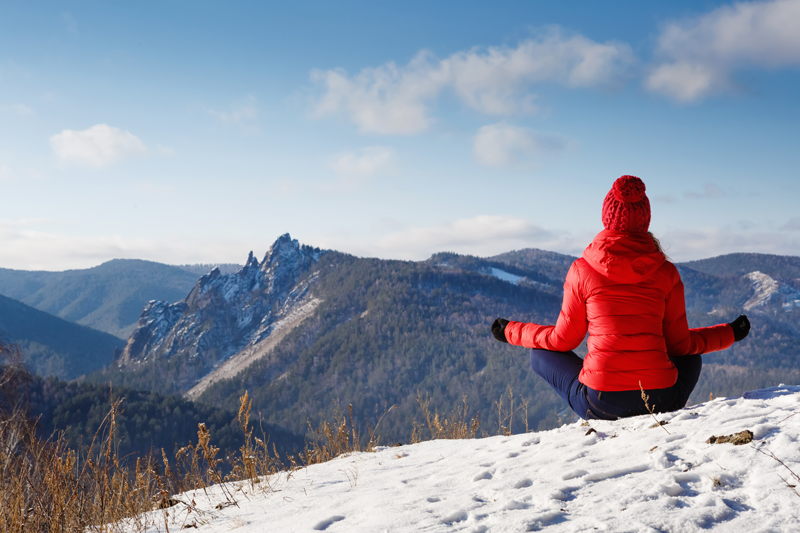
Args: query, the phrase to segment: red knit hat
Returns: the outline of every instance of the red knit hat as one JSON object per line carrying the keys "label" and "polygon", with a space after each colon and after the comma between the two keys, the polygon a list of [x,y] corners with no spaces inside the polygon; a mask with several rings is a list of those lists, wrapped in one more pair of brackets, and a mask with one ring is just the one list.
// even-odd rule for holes
{"label": "red knit hat", "polygon": [[647,232],[649,227],[651,215],[650,204],[645,192],[645,185],[639,177],[624,175],[615,181],[604,201],[602,215],[602,221],[605,228],[609,230],[632,232]]}

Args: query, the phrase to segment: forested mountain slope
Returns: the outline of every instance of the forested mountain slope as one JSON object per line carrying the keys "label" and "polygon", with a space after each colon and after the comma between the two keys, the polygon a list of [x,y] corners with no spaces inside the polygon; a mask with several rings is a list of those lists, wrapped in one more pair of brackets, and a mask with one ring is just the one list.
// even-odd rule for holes
{"label": "forested mountain slope", "polygon": [[121,350],[125,344],[117,337],[76,324],[38,310],[23,303],[0,295],[0,330],[7,341],[19,345],[22,350],[25,363],[37,374],[44,376],[54,376],[64,379],[73,379],[84,374],[97,371],[110,363],[114,357],[115,350]]}
{"label": "forested mountain slope", "polygon": [[[29,413],[37,420],[37,428],[42,438],[48,438],[56,431],[62,431],[72,447],[89,444],[109,411],[112,400],[123,400],[115,420],[116,444],[118,456],[130,459],[153,451],[160,456],[162,447],[172,457],[176,445],[180,447],[197,442],[198,423],[204,423],[211,433],[213,444],[221,448],[223,453],[238,449],[244,441],[244,435],[237,419],[237,410],[227,410],[192,402],[178,396],[139,391],[116,387],[112,389],[107,385],[67,382],[56,379],[33,376],[23,390]],[[281,452],[288,453],[303,449],[304,444],[303,434],[297,435],[277,426],[259,422],[258,417],[254,412],[253,421],[259,438],[268,438]]]}

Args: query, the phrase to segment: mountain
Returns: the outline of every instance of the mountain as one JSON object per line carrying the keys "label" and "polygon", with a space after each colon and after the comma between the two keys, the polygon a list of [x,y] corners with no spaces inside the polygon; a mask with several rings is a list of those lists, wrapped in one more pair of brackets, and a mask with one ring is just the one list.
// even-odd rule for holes
{"label": "mountain", "polygon": [[562,280],[562,284],[572,263],[577,258],[572,256],[536,249],[531,248],[509,252],[488,258],[488,260],[501,263],[509,267],[518,268],[525,270],[532,270],[551,279]]}
{"label": "mountain", "polygon": [[300,245],[287,234],[278,239],[269,250],[261,263],[251,253],[243,268],[234,274],[224,275],[217,269],[202,277],[184,300],[174,303],[152,301],[147,305],[118,362],[118,369],[130,375],[148,376],[147,386],[177,392],[189,392],[190,397],[197,397],[210,382],[219,379],[221,375],[233,376],[264,355],[293,327],[314,311],[321,301],[312,296],[309,289],[316,277],[309,273],[323,252],[317,249]]}
{"label": "mountain", "polygon": [[0,329],[8,341],[18,344],[22,350],[25,362],[35,373],[44,376],[54,376],[64,379],[71,379],[100,369],[112,362],[115,352],[124,348],[124,342],[114,336],[64,320],[4,296],[0,296]]}
{"label": "mountain", "polygon": [[[296,433],[306,430],[308,417],[313,422],[333,412],[336,400],[375,422],[375,406],[398,404],[386,438],[407,439],[413,418],[418,415],[417,396],[429,394],[433,407],[449,410],[464,399],[489,419],[496,410],[494,403],[511,388],[516,395],[514,430],[559,424],[554,393],[527,370],[527,351],[499,344],[487,333],[494,316],[525,316],[532,320],[549,321],[558,316],[561,282],[531,269],[499,268],[502,264],[444,254],[423,262],[364,259],[336,252],[311,249],[284,235],[275,242],[261,263],[251,255],[241,271],[227,276],[215,271],[202,278],[185,299],[174,304],[154,301],[145,308],[138,326],[116,364],[91,378],[95,381],[185,394],[199,401],[232,409],[243,390],[249,390],[256,410],[263,412],[268,422],[277,423]],[[518,285],[507,280],[508,275],[522,280]],[[522,401],[527,402],[527,418],[523,414]]]}
{"label": "mountain", "polygon": [[741,277],[751,272],[761,271],[775,278],[789,280],[800,280],[800,257],[750,253],[734,253],[712,258],[682,263],[686,266],[694,270],[718,276]]}
{"label": "mountain", "polygon": [[[465,400],[484,422],[513,431],[554,427],[573,416],[551,390],[529,370],[527,350],[496,343],[488,329],[496,316],[552,324],[559,314],[564,276],[574,257],[537,250],[521,250],[485,259],[442,252],[422,262],[370,259],[305,247],[286,234],[277,240],[260,263],[252,255],[238,272],[226,275],[216,270],[201,279],[182,301],[148,303],[122,356],[106,370],[90,377],[96,381],[173,393],[232,410],[246,389],[268,420],[300,434],[308,425],[331,415],[338,401],[374,425],[385,407],[397,405],[387,421],[385,438],[403,440],[420,414],[419,402],[428,398],[431,408],[447,412]],[[782,381],[800,382],[800,369],[794,354],[800,353],[799,315],[780,298],[791,285],[792,279],[764,277],[773,265],[768,255],[748,267],[764,269],[741,275],[721,275],[678,265],[686,287],[687,311],[691,327],[727,322],[746,311],[754,322],[750,338],[728,350],[704,356],[705,370],[691,400],[736,393]],[[514,418],[499,415],[501,405],[509,407],[513,394]],[[585,353],[585,343],[575,351]]]}
{"label": "mountain", "polygon": [[39,272],[0,269],[0,294],[4,295],[61,318],[105,332],[126,340],[134,330],[143,306],[151,300],[164,300],[172,302],[182,299],[197,281],[198,274],[181,268],[142,260],[115,259],[89,269],[56,272],[38,271]]}

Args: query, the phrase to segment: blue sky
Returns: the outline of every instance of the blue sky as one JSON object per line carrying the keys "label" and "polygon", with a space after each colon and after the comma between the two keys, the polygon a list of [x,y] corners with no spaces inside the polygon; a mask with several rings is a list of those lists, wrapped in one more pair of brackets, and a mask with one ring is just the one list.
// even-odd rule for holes
{"label": "blue sky", "polygon": [[616,177],[631,173],[645,180],[653,211],[652,227],[676,261],[742,251],[800,255],[800,103],[800,0],[756,2],[402,2],[168,2],[26,2],[0,4],[0,178],[5,206],[0,217],[0,267],[54,270],[89,267],[119,256],[172,263],[243,262],[250,250],[261,256],[278,235],[287,232],[304,243],[366,256],[420,260],[442,250],[485,256],[530,246],[578,255],[599,229],[602,200]]}

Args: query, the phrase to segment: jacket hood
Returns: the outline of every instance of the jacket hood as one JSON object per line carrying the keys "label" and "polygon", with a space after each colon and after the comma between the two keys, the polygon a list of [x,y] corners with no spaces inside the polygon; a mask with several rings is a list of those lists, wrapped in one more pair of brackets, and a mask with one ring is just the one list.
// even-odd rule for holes
{"label": "jacket hood", "polygon": [[599,233],[584,251],[582,256],[592,268],[602,275],[616,282],[629,283],[638,283],[650,278],[664,263],[667,258],[657,248],[650,235],[644,232],[626,232],[610,230],[604,230]]}

